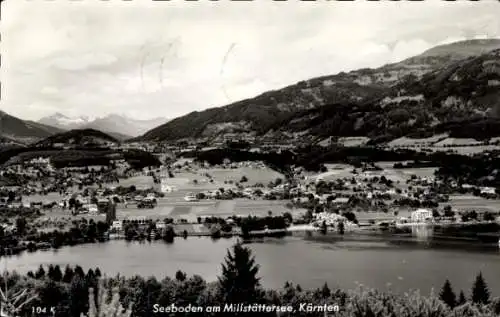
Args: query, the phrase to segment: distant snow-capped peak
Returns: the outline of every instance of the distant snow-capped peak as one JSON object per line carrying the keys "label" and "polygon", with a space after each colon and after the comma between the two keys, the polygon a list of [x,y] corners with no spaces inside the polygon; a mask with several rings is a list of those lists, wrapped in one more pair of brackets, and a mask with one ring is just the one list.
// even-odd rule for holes
{"label": "distant snow-capped peak", "polygon": [[39,120],[39,122],[55,125],[64,126],[68,126],[85,124],[89,122],[89,118],[84,116],[72,117],[67,116],[59,112],[58,112],[50,116],[46,117],[45,117]]}

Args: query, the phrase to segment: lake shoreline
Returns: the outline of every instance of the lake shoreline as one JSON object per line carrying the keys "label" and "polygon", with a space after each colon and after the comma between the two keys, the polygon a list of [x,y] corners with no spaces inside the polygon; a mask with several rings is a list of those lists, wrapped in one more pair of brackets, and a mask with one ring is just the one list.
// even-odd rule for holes
{"label": "lake shoreline", "polygon": [[482,241],[476,237],[464,237],[438,234],[434,233],[428,236],[416,236],[411,233],[397,233],[369,228],[362,230],[350,231],[343,234],[333,231],[321,232],[320,229],[312,226],[301,226],[298,230],[280,229],[255,231],[249,232],[246,238],[241,232],[235,232],[223,233],[219,236],[215,237],[209,232],[188,232],[186,235],[176,232],[174,241],[165,241],[161,238],[142,237],[130,240],[127,240],[124,234],[118,233],[108,233],[106,237],[102,237],[94,241],[80,241],[74,244],[68,244],[62,245],[56,248],[49,243],[39,243],[30,248],[26,243],[15,249],[3,249],[1,253],[0,258],[4,257],[19,256],[25,252],[30,253],[41,251],[56,251],[65,247],[75,247],[81,245],[95,245],[104,244],[110,241],[123,240],[129,243],[138,242],[142,244],[146,242],[162,242],[166,244],[174,244],[176,240],[180,239],[185,240],[196,237],[200,239],[209,239],[215,242],[220,239],[240,239],[245,243],[259,242],[276,239],[299,238],[309,241],[334,244],[338,242],[367,242],[409,244],[426,246],[437,245],[444,247],[466,246],[470,249],[488,250],[492,250],[496,249],[500,251],[500,245],[498,241],[500,234],[491,232],[488,241]]}

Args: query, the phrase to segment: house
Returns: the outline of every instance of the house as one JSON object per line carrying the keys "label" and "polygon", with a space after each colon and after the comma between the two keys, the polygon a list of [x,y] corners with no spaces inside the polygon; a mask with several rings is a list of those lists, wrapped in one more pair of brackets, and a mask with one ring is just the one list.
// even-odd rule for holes
{"label": "house", "polygon": [[169,185],[168,183],[168,179],[166,178],[162,178],[161,181],[161,192],[165,193],[170,192],[176,191],[177,187],[173,185]]}
{"label": "house", "polygon": [[134,217],[127,217],[126,219],[129,221],[138,222],[136,223],[142,224],[146,224],[147,220],[148,219],[144,216],[136,216]]}
{"label": "house", "polygon": [[417,209],[411,213],[411,221],[416,223],[425,222],[425,221],[433,218],[432,211],[427,209]]}
{"label": "house", "polygon": [[88,211],[89,213],[94,214],[98,214],[98,208],[97,204],[86,204],[84,207],[84,209]]}
{"label": "house", "polygon": [[111,227],[111,229],[118,230],[116,231],[121,231],[123,229],[123,225],[122,221],[113,221]]}
{"label": "house", "polygon": [[156,224],[156,228],[158,229],[162,229],[166,228],[166,223],[163,221],[157,221]]}
{"label": "house", "polygon": [[490,196],[496,196],[496,189],[493,187],[481,187],[480,190],[480,194]]}
{"label": "house", "polygon": [[326,225],[330,226],[334,225],[340,221],[344,221],[344,217],[334,213],[322,212],[315,215],[315,217],[316,223],[320,224],[324,221]]}
{"label": "house", "polygon": [[349,202],[349,198],[347,197],[338,197],[331,201],[331,204],[344,204]]}

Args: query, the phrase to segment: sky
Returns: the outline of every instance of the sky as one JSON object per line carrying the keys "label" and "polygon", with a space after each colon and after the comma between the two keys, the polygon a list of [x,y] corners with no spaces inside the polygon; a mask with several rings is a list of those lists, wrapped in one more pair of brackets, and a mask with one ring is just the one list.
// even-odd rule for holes
{"label": "sky", "polygon": [[2,85],[0,110],[23,119],[35,120],[58,112],[68,116],[100,117],[114,112],[139,119],[158,117],[174,118],[191,112],[224,105],[311,78],[366,67],[377,67],[419,54],[436,45],[474,38],[500,38],[500,3],[495,0],[445,2],[437,0],[419,2],[391,1],[372,2],[359,0],[352,2],[323,1],[313,2],[256,0],[252,2],[208,1],[190,2],[178,0],[159,2],[148,0],[120,1],[46,1],[8,0],[2,4],[2,18],[0,23],[2,63],[0,77]]}

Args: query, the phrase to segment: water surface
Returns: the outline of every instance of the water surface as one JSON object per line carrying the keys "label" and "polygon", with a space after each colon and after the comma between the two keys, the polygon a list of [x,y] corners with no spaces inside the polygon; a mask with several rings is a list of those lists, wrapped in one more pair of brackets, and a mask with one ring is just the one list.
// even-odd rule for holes
{"label": "water surface", "polygon": [[[428,293],[432,287],[439,289],[447,278],[452,282],[452,286],[457,290],[463,289],[467,294],[477,273],[482,272],[494,296],[500,296],[500,253],[498,249],[484,248],[474,244],[449,246],[445,245],[428,245],[365,240],[361,241],[320,241],[298,237],[289,237],[282,239],[268,239],[264,241],[247,244],[253,251],[259,266],[264,287],[281,288],[286,281],[291,281],[305,287],[320,287],[326,281],[331,287],[354,288],[360,283],[367,286],[382,289],[390,288],[393,292],[404,292],[410,289],[419,289],[424,293]],[[56,251],[25,253],[2,260],[2,266],[22,272],[37,269],[40,264],[79,265],[86,269],[99,267],[102,272],[113,275],[119,273],[129,276],[137,274],[145,276],[153,275],[159,278],[167,276],[173,277],[178,269],[191,274],[198,274],[210,281],[216,280],[228,248],[234,244],[235,239],[223,239],[216,241],[206,238],[189,237],[187,240],[177,238],[174,244],[166,244],[162,242],[128,242],[119,240],[98,244],[89,244],[72,247],[65,247]]]}

